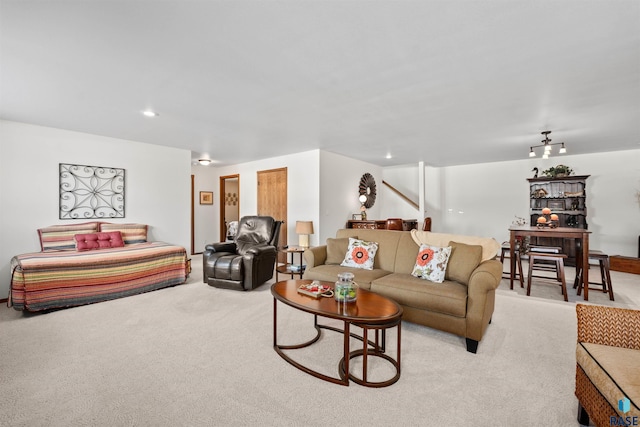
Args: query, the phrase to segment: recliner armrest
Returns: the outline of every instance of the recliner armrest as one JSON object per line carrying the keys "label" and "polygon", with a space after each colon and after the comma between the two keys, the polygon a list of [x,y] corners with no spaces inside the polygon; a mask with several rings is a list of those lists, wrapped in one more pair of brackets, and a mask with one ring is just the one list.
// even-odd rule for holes
{"label": "recliner armrest", "polygon": [[252,256],[260,256],[267,253],[276,253],[276,249],[275,246],[267,245],[258,245],[252,247],[245,252],[245,256],[249,255]]}
{"label": "recliner armrest", "polygon": [[213,253],[214,252],[225,252],[236,253],[236,244],[231,242],[221,242],[217,243],[208,244],[205,246],[205,250]]}

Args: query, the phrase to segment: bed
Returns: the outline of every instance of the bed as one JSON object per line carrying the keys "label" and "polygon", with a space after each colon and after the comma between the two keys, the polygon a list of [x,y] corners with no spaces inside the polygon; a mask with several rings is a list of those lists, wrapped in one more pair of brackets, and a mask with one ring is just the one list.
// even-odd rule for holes
{"label": "bed", "polygon": [[[141,226],[135,227],[131,224],[118,225],[105,223],[91,223],[89,229],[78,229],[82,224],[67,226],[55,226],[39,230],[42,251],[17,255],[11,259],[12,276],[8,303],[17,310],[38,311],[81,305],[115,299],[184,283],[189,275],[186,249],[166,242],[146,242],[146,225],[141,233]],[[124,240],[114,243],[111,238],[120,234]],[[85,248],[89,244],[100,247]],[[96,230],[90,234],[85,232],[90,230]],[[70,244],[70,237],[75,244]],[[53,228],[54,233],[47,232]]]}

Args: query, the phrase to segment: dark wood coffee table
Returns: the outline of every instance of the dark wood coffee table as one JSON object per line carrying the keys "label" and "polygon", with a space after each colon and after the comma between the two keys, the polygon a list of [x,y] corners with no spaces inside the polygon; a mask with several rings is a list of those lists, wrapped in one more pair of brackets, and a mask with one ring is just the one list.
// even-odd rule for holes
{"label": "dark wood coffee table", "polygon": [[[303,371],[318,378],[334,383],[348,386],[350,381],[369,387],[383,387],[395,383],[400,377],[401,331],[402,308],[395,302],[385,297],[363,289],[358,289],[357,301],[349,303],[339,303],[332,297],[315,298],[298,293],[297,289],[301,284],[310,283],[310,280],[288,280],[275,283],[270,289],[274,299],[274,320],[273,343],[274,349],[284,360]],[[292,359],[282,350],[294,350],[310,346],[319,340],[323,329],[342,333],[344,337],[343,356],[338,365],[338,377],[332,377],[313,370]],[[282,345],[277,343],[277,305],[278,301],[296,309],[312,314],[314,320],[313,325],[317,331],[316,337],[306,342],[292,345]],[[379,382],[367,381],[367,363],[370,356],[383,358],[395,368],[395,376],[385,381]],[[397,326],[397,351],[395,359],[386,353],[386,330]],[[355,357],[362,357],[362,377],[358,378],[349,371],[349,360]],[[318,323],[318,316],[343,321],[343,329]],[[362,348],[350,351],[350,336],[363,342]],[[351,331],[351,326],[362,328],[362,337]],[[374,333],[373,341],[368,336],[371,329]],[[333,287],[333,283],[321,282],[323,284]]]}

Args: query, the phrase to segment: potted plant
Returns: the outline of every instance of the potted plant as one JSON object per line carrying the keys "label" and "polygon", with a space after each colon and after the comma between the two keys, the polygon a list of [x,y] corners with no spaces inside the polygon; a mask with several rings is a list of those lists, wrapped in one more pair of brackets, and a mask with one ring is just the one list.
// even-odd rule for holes
{"label": "potted plant", "polygon": [[558,165],[554,167],[550,167],[549,169],[543,171],[542,173],[548,177],[552,178],[556,178],[565,177],[571,175],[574,171],[569,167],[565,165]]}

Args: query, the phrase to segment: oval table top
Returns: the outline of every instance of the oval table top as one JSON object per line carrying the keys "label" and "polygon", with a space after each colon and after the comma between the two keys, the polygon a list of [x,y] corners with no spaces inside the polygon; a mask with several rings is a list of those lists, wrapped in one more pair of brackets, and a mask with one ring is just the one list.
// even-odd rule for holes
{"label": "oval table top", "polygon": [[[336,301],[333,296],[316,298],[299,293],[297,289],[302,285],[311,283],[311,280],[287,280],[272,284],[271,293],[278,301],[300,310],[330,318],[348,321],[356,324],[360,323],[369,325],[382,324],[396,321],[401,318],[403,310],[396,302],[379,294],[359,288],[356,301],[345,303]],[[321,281],[320,284],[329,286],[333,289],[334,283]]]}

